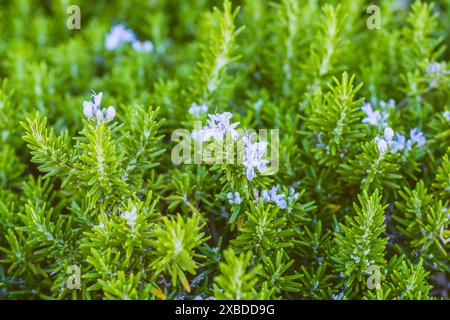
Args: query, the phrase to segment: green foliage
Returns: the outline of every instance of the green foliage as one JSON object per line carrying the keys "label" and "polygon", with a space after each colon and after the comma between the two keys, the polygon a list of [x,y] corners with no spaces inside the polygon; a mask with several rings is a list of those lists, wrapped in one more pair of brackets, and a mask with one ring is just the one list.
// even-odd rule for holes
{"label": "green foliage", "polygon": [[246,222],[240,230],[240,234],[232,242],[233,245],[241,250],[246,251],[251,250],[259,253],[259,256],[264,256],[268,252],[282,248],[292,246],[293,244],[286,240],[292,235],[293,231],[287,228],[286,218],[281,214],[279,206],[272,206],[264,207],[261,200],[260,205],[251,207],[251,211],[247,213]]}
{"label": "green foliage", "polygon": [[[225,0],[223,4],[223,12],[217,8],[214,9],[211,17],[208,17],[203,30],[208,36],[207,42],[202,45],[202,60],[198,65],[198,67],[194,73],[195,86],[192,95],[199,103],[217,103],[216,95],[219,91],[221,99],[225,98],[223,95],[226,89],[231,88],[221,88],[221,86],[229,87],[230,83],[230,79],[226,73],[227,66],[237,60],[239,56],[235,54],[235,47],[234,43],[237,36],[243,29],[243,27],[236,29],[234,20],[238,13],[239,9],[232,9],[232,5],[229,0]],[[218,100],[223,103],[223,100]]]}
{"label": "green foliage", "polygon": [[344,287],[352,289],[355,291],[347,296],[351,297],[361,290],[361,281],[365,284],[366,276],[370,267],[375,265],[379,267],[384,267],[385,263],[384,257],[386,244],[389,239],[380,237],[385,229],[383,212],[386,206],[382,207],[381,198],[377,189],[370,197],[366,192],[358,197],[360,205],[354,204],[355,216],[345,216],[345,223],[339,226],[340,231],[336,235],[336,251],[333,255],[333,258],[336,262],[336,271],[344,280]]}
{"label": "green foliage", "polygon": [[400,187],[394,181],[402,177],[397,174],[398,170],[395,159],[398,155],[393,155],[387,152],[383,153],[379,151],[377,145],[374,141],[370,141],[361,146],[362,152],[356,156],[354,160],[348,161],[351,163],[341,165],[343,175],[348,177],[349,182],[353,184],[360,185],[364,189],[369,189],[386,187],[395,188]]}

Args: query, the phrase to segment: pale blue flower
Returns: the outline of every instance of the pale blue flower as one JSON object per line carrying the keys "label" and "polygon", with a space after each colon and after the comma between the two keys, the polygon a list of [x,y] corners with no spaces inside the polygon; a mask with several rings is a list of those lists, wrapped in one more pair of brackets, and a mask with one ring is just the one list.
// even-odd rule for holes
{"label": "pale blue flower", "polygon": [[[268,203],[273,202],[281,209],[285,209],[287,207],[287,203],[285,199],[286,195],[282,193],[278,193],[279,189],[279,187],[277,186],[273,186],[269,191],[265,189],[261,191],[261,199],[262,197],[264,203]],[[291,196],[297,197],[298,195],[299,194],[294,194]]]}
{"label": "pale blue flower", "polygon": [[361,122],[366,123],[375,126],[381,127],[385,126],[388,116],[387,112],[380,112],[379,110],[375,110],[373,109],[371,104],[369,103],[364,103],[361,108],[361,110],[365,112],[366,116]]}
{"label": "pale blue flower", "polygon": [[365,123],[376,126],[378,122],[378,116],[374,111],[371,104],[369,103],[364,103],[362,107],[361,108],[366,114],[366,118],[363,119],[362,122]]}
{"label": "pale blue flower", "polygon": [[234,199],[235,204],[240,205],[238,204],[242,203],[243,199],[238,192],[235,192],[235,201]]}
{"label": "pale blue flower", "polygon": [[292,186],[290,189],[289,187],[289,191],[288,202],[291,203],[296,199],[299,197],[299,193],[295,192],[295,190]]}
{"label": "pale blue flower", "polygon": [[450,74],[450,70],[446,70],[446,66],[444,63],[440,63],[433,61],[429,63],[429,64],[425,71],[431,78],[430,80],[429,78],[429,83],[431,88],[437,87],[439,83],[441,77],[447,74]]}
{"label": "pale blue flower", "polygon": [[391,146],[393,142],[394,132],[389,126],[384,129],[384,133],[382,137],[376,137],[374,140],[377,145],[378,151],[382,154],[386,152],[389,146],[390,147]]}
{"label": "pale blue flower", "polygon": [[93,92],[93,98],[94,102],[88,101],[84,101],[83,104],[83,111],[84,115],[88,118],[92,118],[95,114],[98,109],[100,109],[100,105],[102,98],[103,94],[101,91],[99,94],[95,94],[95,92]]}
{"label": "pale blue flower", "polygon": [[103,222],[100,222],[98,225],[94,226],[94,228],[103,229],[104,229],[104,225]]}
{"label": "pale blue flower", "polygon": [[238,126],[239,122],[234,123],[230,123],[230,121],[233,116],[230,112],[225,112],[221,114],[211,114],[207,116],[211,119],[207,120],[209,130],[210,129],[213,133],[212,134],[215,138],[217,140],[221,141],[227,133],[231,134],[231,137],[235,140],[240,136],[235,129]]}
{"label": "pale blue flower", "polygon": [[270,202],[271,198],[270,200],[269,192],[268,191],[264,189],[265,190],[262,190],[261,194],[261,198],[262,198],[264,202]]}
{"label": "pale blue flower", "polygon": [[230,123],[230,119],[234,116],[229,112],[225,112],[221,114],[208,114],[207,126],[206,126],[199,130],[193,130],[191,135],[194,140],[204,142],[208,141],[212,138],[217,141],[223,141],[224,138],[228,133],[235,142],[239,136],[239,133],[235,129],[240,122]]}
{"label": "pale blue flower", "polygon": [[316,136],[318,140],[318,141],[315,146],[319,148],[323,147],[324,145],[323,141],[322,141],[321,137],[323,134],[323,132],[319,132]]}
{"label": "pale blue flower", "polygon": [[109,121],[113,119],[115,117],[116,113],[115,108],[111,106],[109,106],[106,111],[105,116],[104,114],[104,119],[105,121]]}
{"label": "pale blue flower", "polygon": [[208,114],[209,119],[207,121],[207,126],[203,128],[201,133],[202,141],[207,141],[211,138],[217,141],[222,141],[227,134],[230,134],[233,140],[236,140],[239,136],[238,132],[235,129],[239,123],[239,122],[234,123],[230,123],[230,119],[234,116],[229,112],[225,112],[221,114]]}
{"label": "pale blue flower", "polygon": [[384,137],[387,143],[389,144],[391,143],[394,136],[394,132],[391,127],[386,127],[384,131]]}
{"label": "pale blue flower", "polygon": [[443,114],[443,116],[446,120],[450,121],[450,111],[445,111]]}
{"label": "pale blue flower", "polygon": [[332,300],[342,300],[344,293],[345,292],[341,292],[338,294],[332,294]]}
{"label": "pale blue flower", "polygon": [[433,61],[429,63],[429,64],[425,70],[426,73],[433,76],[438,77],[439,77],[444,73],[446,73],[446,70],[444,65],[440,63]]}
{"label": "pale blue flower", "polygon": [[410,130],[410,138],[413,143],[417,143],[418,146],[421,147],[426,144],[426,139],[423,134],[419,129],[415,128]]}
{"label": "pale blue flower", "polygon": [[134,207],[129,211],[126,211],[122,214],[121,215],[122,218],[126,220],[126,222],[130,227],[134,227],[137,219],[137,209],[138,208]]}
{"label": "pale blue flower", "polygon": [[393,99],[389,99],[386,103],[384,100],[380,100],[379,103],[380,107],[384,110],[388,108],[389,109],[391,109],[395,107],[395,100]]}
{"label": "pale blue flower", "polygon": [[387,142],[382,138],[377,138],[375,142],[376,142],[378,150],[381,153],[379,154],[384,154],[387,150],[388,146]]}

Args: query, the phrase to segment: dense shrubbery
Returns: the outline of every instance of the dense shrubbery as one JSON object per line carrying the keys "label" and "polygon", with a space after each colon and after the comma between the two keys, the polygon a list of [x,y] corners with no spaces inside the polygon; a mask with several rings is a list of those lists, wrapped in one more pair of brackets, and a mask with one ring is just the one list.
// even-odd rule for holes
{"label": "dense shrubbery", "polygon": [[[449,61],[450,1],[441,0],[434,3],[393,0],[379,1],[381,29],[367,27],[369,1],[356,0],[334,1],[301,0],[183,1],[16,1],[1,2],[0,82],[0,298],[117,299],[419,299],[448,296],[450,284],[449,244],[450,166],[450,70]],[[171,135],[178,129],[187,129],[197,139],[214,146],[225,138],[240,142],[245,151],[243,163],[183,164],[173,163]],[[238,130],[279,129],[279,169],[273,171],[263,151],[273,147],[238,134]],[[66,28],[68,5],[78,5],[81,11],[81,30]],[[195,120],[203,122],[203,128],[193,130]]]}

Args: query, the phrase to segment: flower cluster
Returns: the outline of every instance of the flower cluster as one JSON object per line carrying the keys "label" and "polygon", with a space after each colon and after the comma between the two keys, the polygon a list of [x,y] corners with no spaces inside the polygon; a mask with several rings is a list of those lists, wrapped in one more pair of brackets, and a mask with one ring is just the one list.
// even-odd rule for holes
{"label": "flower cluster", "polygon": [[153,49],[153,43],[150,41],[146,41],[142,42],[138,40],[136,35],[131,29],[127,29],[123,24],[119,24],[112,27],[111,31],[106,35],[105,40],[105,48],[108,50],[114,50],[124,43],[130,43],[135,51],[140,52],[151,52]]}
{"label": "flower cluster", "polygon": [[[225,112],[220,114],[208,114],[207,126],[206,126],[199,130],[193,130],[191,135],[194,140],[204,142],[209,141],[211,138],[216,141],[222,142],[227,135],[231,137],[233,141],[237,141],[241,135],[237,132],[236,128],[240,122],[231,123],[230,121],[233,116],[230,112]],[[267,141],[257,142],[252,142],[252,137],[248,135],[243,136],[241,141],[244,147],[243,161],[242,163],[246,170],[246,175],[248,182],[254,179],[256,175],[255,168],[261,173],[264,173],[267,168],[266,164],[269,163],[265,156],[267,152],[268,143]],[[198,114],[206,108],[206,105],[199,106],[195,103],[191,106],[190,113],[193,114]]]}
{"label": "flower cluster", "polygon": [[419,129],[415,128],[410,130],[410,139],[407,143],[408,150],[410,149],[412,144],[415,143],[416,143],[418,147],[422,147],[425,145],[426,141],[426,139],[423,134]]}
{"label": "flower cluster", "polygon": [[0,71],[0,299],[140,299],[145,300],[238,299],[242,300],[325,299],[448,299],[450,295],[450,19],[449,0],[400,0],[372,1],[383,5],[368,7],[370,1],[231,0],[209,1],[118,1],[100,1],[82,8],[82,28],[78,30],[78,8],[51,4],[45,1],[9,1],[0,8]]}
{"label": "flower cluster", "polygon": [[[280,209],[284,209],[287,207],[287,203],[285,199],[286,195],[282,193],[277,193],[279,192],[279,188],[278,186],[274,186],[269,190],[263,189],[261,192],[260,198],[262,199],[264,203],[270,203],[272,202],[276,204]],[[293,192],[294,191],[291,187],[292,191],[292,194],[290,194],[290,196],[292,200],[299,196],[297,192],[297,194]],[[255,196],[258,199],[255,201],[258,201],[259,197],[256,191]]]}
{"label": "flower cluster", "polygon": [[191,115],[198,118],[203,116],[208,110],[208,106],[204,103],[200,105],[198,105],[195,101],[191,106],[188,111]]}
{"label": "flower cluster", "polygon": [[103,229],[104,229],[104,223],[103,222],[99,222],[99,224],[95,226],[94,227],[94,228]]}
{"label": "flower cluster", "polygon": [[443,114],[443,116],[446,120],[450,121],[450,111],[445,111]]}
{"label": "flower cluster", "polygon": [[292,187],[290,188],[289,189],[288,201],[289,205],[291,203],[299,197],[299,193],[295,191],[294,187]]}
{"label": "flower cluster", "polygon": [[[371,126],[376,126],[380,128],[385,127],[387,123],[388,114],[385,109],[382,111],[378,110],[374,110],[371,104],[369,103],[364,103],[361,108],[362,111],[365,112],[366,116],[362,121],[363,123],[373,125]],[[381,107],[385,106],[386,108],[386,104],[383,100],[383,104],[380,103]],[[391,101],[390,104],[392,103]]]}
{"label": "flower cluster", "polygon": [[125,211],[125,212],[121,214],[121,217],[126,220],[126,222],[130,227],[134,227],[137,219],[137,209],[138,208],[134,207],[129,211]]}
{"label": "flower cluster", "polygon": [[386,127],[384,131],[384,135],[381,137],[376,137],[375,140],[376,145],[377,143],[378,151],[382,154],[383,154],[387,151],[388,147],[392,146],[394,134],[394,132],[390,127]]}
{"label": "flower cluster", "polygon": [[[414,143],[419,147],[423,147],[426,143],[426,139],[423,134],[419,129],[415,128],[410,130],[410,139],[406,140],[406,137],[403,135],[396,132],[394,136],[394,132],[390,127],[386,127],[384,131],[384,135],[381,137],[376,137],[375,139],[378,149],[381,154],[385,153],[389,147],[391,147],[390,154],[394,154],[405,149],[407,151],[411,150]],[[395,135],[395,140],[393,139]]]}
{"label": "flower cluster", "polygon": [[208,141],[212,138],[217,141],[223,141],[224,137],[229,133],[235,142],[239,137],[239,133],[235,129],[240,122],[230,123],[230,121],[233,116],[230,112],[225,112],[221,114],[208,114],[207,126],[205,126],[199,133],[197,129],[192,132],[192,136],[195,140],[204,142]]}
{"label": "flower cluster", "polygon": [[107,108],[101,109],[101,102],[103,94],[102,92],[97,94],[93,91],[93,102],[89,101],[83,101],[83,112],[86,117],[90,119],[94,119],[98,122],[104,121],[105,122],[112,120],[115,116],[116,112],[114,107],[110,106]]}
{"label": "flower cluster", "polygon": [[228,200],[229,204],[234,204],[238,205],[243,202],[243,198],[241,197],[239,192],[233,192],[235,193],[229,192],[228,192],[226,196]]}
{"label": "flower cluster", "polygon": [[425,73],[429,75],[431,78],[429,81],[431,89],[437,87],[441,77],[447,74],[450,74],[450,70],[447,70],[445,65],[446,64],[433,61],[429,63],[429,64],[425,70]]}
{"label": "flower cluster", "polygon": [[245,136],[243,139],[245,149],[244,156],[244,160],[243,164],[246,168],[246,176],[249,181],[253,180],[256,177],[255,168],[261,173],[264,173],[267,169],[266,165],[269,161],[265,157],[267,150],[268,142],[266,141],[251,143],[251,137]]}

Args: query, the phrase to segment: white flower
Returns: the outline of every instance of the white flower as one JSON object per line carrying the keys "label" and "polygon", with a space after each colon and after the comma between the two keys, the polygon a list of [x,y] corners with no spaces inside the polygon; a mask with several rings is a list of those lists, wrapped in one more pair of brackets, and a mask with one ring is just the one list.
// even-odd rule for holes
{"label": "white flower", "polygon": [[208,107],[204,102],[202,105],[198,105],[195,101],[191,106],[188,111],[192,116],[197,117],[201,117],[207,112],[208,108]]}
{"label": "white flower", "polygon": [[130,210],[132,211],[125,211],[122,215],[121,213],[122,218],[126,220],[126,222],[130,227],[134,227],[135,223],[137,219],[137,209],[138,208],[134,207]]}
{"label": "white flower", "polygon": [[380,139],[376,139],[376,141],[377,147],[380,153],[383,154],[387,151],[388,146],[387,142],[382,138],[378,138]]}
{"label": "white flower", "polygon": [[450,121],[450,111],[445,111],[443,114],[443,116],[446,120]]}
{"label": "white flower", "polygon": [[140,52],[152,52],[154,47],[152,42],[150,41],[145,41],[143,42],[136,40],[132,42],[132,46],[135,51]]}
{"label": "white flower", "polygon": [[246,168],[246,172],[247,180],[251,181],[256,176],[255,167],[261,174],[267,169],[266,165],[269,161],[263,158],[267,150],[267,145],[268,145],[267,141],[258,142],[252,143],[250,137],[244,137],[243,139],[245,151],[244,154],[244,160],[243,164]]}
{"label": "white flower", "polygon": [[240,196],[239,192],[235,192],[234,195],[232,192],[228,192],[227,194],[227,198],[230,204],[235,204],[239,205],[243,200],[244,199]]}
{"label": "white flower", "polygon": [[110,106],[106,109],[101,109],[101,102],[103,94],[102,92],[96,94],[94,91],[93,96],[93,102],[89,101],[83,101],[83,112],[86,117],[90,119],[96,119],[97,122],[104,121],[106,122],[111,120],[116,116],[116,112],[114,107]]}
{"label": "white flower", "polygon": [[423,135],[423,134],[419,129],[415,128],[410,130],[410,138],[413,144],[415,142],[420,147],[421,147],[426,143],[426,139]]}
{"label": "white flower", "polygon": [[126,29],[124,25],[123,24],[119,24],[114,26],[113,26],[110,32],[106,35],[105,40],[105,48],[108,50],[113,50],[120,46],[122,43],[127,42],[131,42],[135,41],[136,37],[133,31],[129,29]]}

